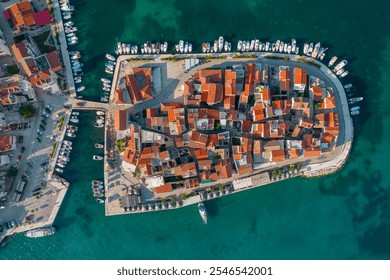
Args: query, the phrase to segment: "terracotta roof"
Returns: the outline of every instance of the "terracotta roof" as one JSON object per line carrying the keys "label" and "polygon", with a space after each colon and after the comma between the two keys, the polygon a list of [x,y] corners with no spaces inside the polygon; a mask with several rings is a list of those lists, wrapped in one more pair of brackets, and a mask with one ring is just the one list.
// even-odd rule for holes
{"label": "terracotta roof", "polygon": [[208,159],[203,159],[205,160],[198,160],[198,164],[199,170],[210,170],[211,168],[212,161]]}
{"label": "terracotta roof", "polygon": [[272,162],[277,162],[285,160],[285,154],[284,150],[280,149],[281,150],[273,150],[271,151],[272,157]]}
{"label": "terracotta roof", "polygon": [[235,96],[237,91],[236,86],[236,72],[229,69],[225,71],[225,96]]}
{"label": "terracotta roof", "polygon": [[307,83],[307,72],[301,68],[294,68],[294,84],[299,84],[306,85]]}
{"label": "terracotta roof", "polygon": [[335,96],[325,97],[323,104],[322,102],[320,108],[323,109],[331,109],[336,108],[336,100]]}
{"label": "terracotta roof", "polygon": [[209,158],[208,157],[208,153],[206,149],[196,149],[194,152],[195,156],[198,160],[205,159]]}
{"label": "terracotta roof", "polygon": [[117,131],[122,130],[126,130],[127,126],[127,114],[126,110],[115,110],[114,113],[114,130]]}
{"label": "terracotta roof", "polygon": [[271,99],[270,94],[270,89],[268,88],[264,88],[262,92],[262,99],[263,101],[267,101]]}
{"label": "terracotta roof", "polygon": [[6,152],[10,150],[12,146],[13,142],[13,137],[15,136],[1,136],[0,139],[0,152]]}
{"label": "terracotta roof", "polygon": [[162,193],[170,192],[174,189],[172,189],[172,185],[170,184],[164,184],[164,185],[157,187],[154,189],[156,193],[159,193],[157,194]]}
{"label": "terracotta roof", "polygon": [[283,70],[280,70],[280,89],[283,91],[285,91],[289,90],[290,86],[290,71],[285,69],[281,69]]}
{"label": "terracotta roof", "polygon": [[176,147],[180,148],[183,147],[184,147],[184,141],[183,137],[175,137],[174,141],[175,140]]}
{"label": "terracotta roof", "polygon": [[218,172],[220,180],[221,179],[226,179],[232,177],[232,173],[233,173],[231,164],[229,160],[227,159],[223,159],[225,160],[217,160],[215,167],[216,171]]}
{"label": "terracotta roof", "polygon": [[298,150],[295,148],[293,148],[289,150],[289,157],[292,159],[300,157],[298,155]]}
{"label": "terracotta roof", "polygon": [[23,58],[31,57],[30,56],[30,54],[28,52],[24,42],[20,42],[11,46],[11,48],[15,56],[16,60],[20,62]]}
{"label": "terracotta roof", "polygon": [[313,146],[313,138],[311,134],[305,134],[303,140],[303,145],[302,145],[304,149],[309,148]]}
{"label": "terracotta roof", "polygon": [[235,96],[225,96],[224,101],[224,109],[235,109]]}
{"label": "terracotta roof", "polygon": [[191,138],[191,142],[190,140],[189,146],[193,148],[205,148],[207,143],[208,137],[206,134],[202,134],[199,132],[195,130],[192,133]]}
{"label": "terracotta roof", "polygon": [[256,104],[256,105],[252,107],[252,115],[253,121],[259,121],[264,119],[265,117],[264,112],[264,108],[263,104]]}
{"label": "terracotta roof", "polygon": [[333,139],[334,135],[328,132],[326,132],[322,134],[321,141],[323,143],[332,143],[333,141]]}
{"label": "terracotta roof", "polygon": [[12,22],[15,27],[27,26],[31,26],[35,24],[33,13],[34,13],[31,4],[27,1],[23,2],[17,3],[11,6],[8,10],[10,14]]}
{"label": "terracotta roof", "polygon": [[51,52],[46,54],[47,59],[49,63],[50,67],[51,68],[53,72],[57,72],[61,70],[62,69],[59,57],[57,51],[53,51]]}
{"label": "terracotta roof", "polygon": [[314,95],[314,100],[322,100],[323,98],[323,92],[321,86],[314,86],[316,87],[312,87],[313,97]]}
{"label": "terracotta roof", "polygon": [[162,103],[160,104],[160,108],[162,112],[166,112],[172,109],[181,108],[184,106],[179,102],[168,102],[166,103]]}
{"label": "terracotta roof", "polygon": [[321,150],[319,149],[305,149],[304,152],[304,157],[320,156],[321,154]]}
{"label": "terracotta roof", "polygon": [[152,72],[151,68],[133,68],[132,70],[133,74],[130,74],[125,77],[125,82],[129,93],[133,103],[137,103],[137,102],[149,100],[153,98],[151,87],[152,77],[151,79]]}
{"label": "terracotta roof", "polygon": [[41,71],[36,75],[31,76],[30,79],[31,82],[35,87],[39,87],[43,85],[48,83],[47,79],[51,78],[51,76],[50,71],[46,70],[45,71]]}
{"label": "terracotta roof", "polygon": [[28,58],[24,59],[20,62],[22,67],[28,76],[30,76],[35,73],[38,73],[39,71],[36,64],[34,59],[32,58]]}
{"label": "terracotta roof", "polygon": [[262,141],[260,140],[254,140],[253,143],[253,154],[260,154],[264,151],[263,148]]}
{"label": "terracotta roof", "polygon": [[123,104],[125,103],[124,98],[124,93],[122,89],[116,89],[114,92],[114,104]]}
{"label": "terracotta roof", "polygon": [[222,84],[208,83],[209,84],[205,84],[204,90],[202,86],[202,96],[201,100],[211,105],[221,102],[223,97],[223,88]]}
{"label": "terracotta roof", "polygon": [[246,66],[246,73],[245,80],[245,84],[253,84],[254,82],[256,68],[254,63],[248,63]]}
{"label": "terracotta roof", "polygon": [[185,179],[183,183],[185,187],[194,188],[198,187],[199,185],[200,184],[198,179],[196,178],[187,178],[189,179]]}
{"label": "terracotta roof", "polygon": [[203,69],[198,72],[199,74],[199,80],[203,83],[221,83],[222,81],[222,70],[220,69]]}

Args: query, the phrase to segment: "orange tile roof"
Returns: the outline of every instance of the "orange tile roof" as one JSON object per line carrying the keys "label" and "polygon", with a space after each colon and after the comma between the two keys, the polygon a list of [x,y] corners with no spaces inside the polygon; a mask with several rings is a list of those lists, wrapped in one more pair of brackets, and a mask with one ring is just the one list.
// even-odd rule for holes
{"label": "orange tile roof", "polygon": [[173,189],[171,184],[164,184],[164,185],[157,187],[153,190],[155,190],[157,194],[162,193],[171,192]]}
{"label": "orange tile roof", "polygon": [[289,90],[290,86],[290,71],[285,69],[281,69],[283,70],[280,70],[280,89],[283,91],[285,91]]}
{"label": "orange tile roof", "polygon": [[122,104],[126,103],[124,101],[124,93],[122,89],[116,89],[114,92],[114,104]]}
{"label": "orange tile roof", "polygon": [[1,136],[0,139],[0,152],[6,152],[10,150],[11,148],[13,136]]}
{"label": "orange tile roof", "polygon": [[11,46],[11,48],[14,54],[17,61],[19,62],[24,58],[30,57],[30,55],[28,52],[24,42],[20,42]]}
{"label": "orange tile roof", "polygon": [[222,81],[222,70],[220,69],[203,69],[198,72],[199,74],[199,79],[202,83],[221,83]]}
{"label": "orange tile roof", "polygon": [[256,104],[256,105],[252,107],[252,115],[253,121],[259,121],[264,119],[265,117],[264,112],[264,108],[263,104]]}
{"label": "orange tile roof", "polygon": [[336,100],[335,96],[330,96],[332,97],[326,97],[324,100],[324,102],[322,102],[320,108],[323,109],[331,109],[336,108]]}
{"label": "orange tile roof", "polygon": [[273,162],[277,162],[285,160],[285,154],[284,150],[280,149],[281,150],[272,150],[271,152],[272,156],[272,160]]}
{"label": "orange tile roof", "polygon": [[253,84],[254,82],[256,68],[254,63],[248,63],[246,66],[246,73],[245,80],[245,84]]}
{"label": "orange tile roof", "polygon": [[15,27],[27,26],[31,26],[35,24],[35,21],[33,17],[33,12],[34,14],[31,4],[27,1],[23,2],[17,3],[11,6],[8,10],[11,16],[11,19]]}
{"label": "orange tile roof", "polygon": [[206,149],[196,149],[194,152],[195,156],[198,160],[205,159],[209,158],[208,157],[208,153]]}
{"label": "orange tile roof", "polygon": [[207,143],[208,137],[208,136],[199,132],[195,130],[192,133],[191,138],[191,142],[190,140],[189,146],[193,148],[205,148]]}
{"label": "orange tile roof", "polygon": [[298,154],[298,150],[295,148],[293,148],[289,150],[289,154],[291,159],[297,158],[299,157]]}
{"label": "orange tile roof", "polygon": [[39,71],[36,64],[34,59],[32,58],[28,58],[24,59],[20,62],[22,67],[28,76],[30,76],[35,73],[38,73]]}
{"label": "orange tile roof", "polygon": [[224,101],[224,109],[235,109],[235,96],[225,96]]}
{"label": "orange tile roof", "polygon": [[305,134],[303,140],[303,148],[306,149],[304,148],[308,148],[312,147],[313,143],[312,145],[313,141],[313,138],[311,134]]}
{"label": "orange tile roof", "polygon": [[228,96],[235,96],[237,91],[236,86],[236,72],[229,69],[225,71],[225,95]]}
{"label": "orange tile roof", "polygon": [[332,143],[333,141],[333,134],[329,133],[330,132],[326,132],[322,134],[321,142],[324,143]]}
{"label": "orange tile roof", "polygon": [[294,68],[294,84],[302,84],[306,85],[307,83],[307,72],[301,68]]}
{"label": "orange tile roof", "polygon": [[321,155],[321,150],[319,149],[305,149],[304,152],[304,157],[308,157],[317,156]]}
{"label": "orange tile roof", "polygon": [[41,71],[36,75],[30,77],[30,80],[33,85],[37,87],[41,86],[42,85],[47,83],[47,79],[51,78],[51,75],[49,71],[47,70],[43,71]]}
{"label": "orange tile roof", "polygon": [[268,88],[264,88],[262,92],[262,99],[263,101],[267,101],[271,99],[270,94],[270,89]]}
{"label": "orange tile roof", "polygon": [[253,153],[255,154],[259,154],[263,152],[263,148],[262,141],[260,140],[254,140],[253,143]]}
{"label": "orange tile roof", "polygon": [[233,173],[231,164],[229,160],[227,159],[223,160],[217,160],[217,165],[216,163],[215,168],[219,175],[220,179],[226,179],[232,177],[232,173]]}
{"label": "orange tile roof", "polygon": [[205,160],[198,160],[198,166],[200,170],[207,169],[205,170],[210,170],[211,168],[212,161],[208,159],[203,159]]}
{"label": "orange tile roof", "polygon": [[172,109],[181,108],[183,107],[181,103],[179,102],[169,102],[165,103],[161,103],[160,105],[160,108],[162,112],[167,112],[167,111]]}
{"label": "orange tile roof", "polygon": [[127,114],[126,110],[115,110],[114,113],[114,130],[117,131],[122,130],[126,130],[127,126]]}
{"label": "orange tile roof", "polygon": [[315,100],[322,100],[323,98],[323,94],[321,86],[316,86],[312,88],[314,99]]}

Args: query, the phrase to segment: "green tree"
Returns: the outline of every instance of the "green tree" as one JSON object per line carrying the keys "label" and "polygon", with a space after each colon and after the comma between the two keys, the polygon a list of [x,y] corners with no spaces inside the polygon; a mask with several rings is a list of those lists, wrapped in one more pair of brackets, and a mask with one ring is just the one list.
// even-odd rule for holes
{"label": "green tree", "polygon": [[275,170],[272,171],[272,176],[275,177],[278,175],[278,172]]}
{"label": "green tree", "polygon": [[8,170],[6,174],[6,177],[15,177],[17,175],[18,171],[18,169],[16,167],[12,166],[8,169]]}
{"label": "green tree", "polygon": [[175,197],[171,197],[170,200],[172,203],[176,202],[176,198]]}
{"label": "green tree", "polygon": [[20,107],[19,112],[20,116],[26,119],[30,118],[34,116],[36,112],[36,110],[31,104],[27,104]]}
{"label": "green tree", "polygon": [[302,167],[301,163],[298,163],[296,166],[297,170],[300,170]]}
{"label": "green tree", "polygon": [[283,174],[283,170],[281,169],[278,170],[278,175],[282,175]]}
{"label": "green tree", "polygon": [[115,149],[120,153],[124,152],[126,143],[126,139],[117,139],[115,142]]}

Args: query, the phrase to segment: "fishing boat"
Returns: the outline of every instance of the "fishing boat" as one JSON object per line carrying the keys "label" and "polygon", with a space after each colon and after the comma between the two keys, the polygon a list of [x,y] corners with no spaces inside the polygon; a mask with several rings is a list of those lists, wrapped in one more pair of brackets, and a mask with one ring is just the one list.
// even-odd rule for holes
{"label": "fishing boat", "polygon": [[103,160],[103,157],[102,156],[94,155],[93,156],[93,160]]}
{"label": "fishing boat", "polygon": [[340,76],[342,78],[348,75],[349,73],[349,71],[347,71],[343,72]]}
{"label": "fishing boat", "polygon": [[206,208],[203,203],[199,203],[198,206],[198,210],[201,217],[205,225],[206,223],[207,225],[207,215]]}
{"label": "fishing boat", "polygon": [[353,111],[352,110],[351,115],[357,115],[361,112],[358,110],[357,111]]}
{"label": "fishing boat", "polygon": [[95,143],[94,146],[96,148],[104,148],[104,145],[99,143]]}
{"label": "fishing boat", "polygon": [[357,102],[359,102],[363,100],[363,97],[353,97],[355,98],[348,99],[348,104],[353,104]]}
{"label": "fishing boat", "polygon": [[31,238],[35,238],[40,237],[49,236],[55,233],[55,227],[51,226],[52,227],[47,227],[43,228],[35,229],[28,231],[25,234],[25,236]]}
{"label": "fishing boat", "polygon": [[100,198],[96,198],[95,202],[96,201],[98,203],[104,203],[104,200]]}

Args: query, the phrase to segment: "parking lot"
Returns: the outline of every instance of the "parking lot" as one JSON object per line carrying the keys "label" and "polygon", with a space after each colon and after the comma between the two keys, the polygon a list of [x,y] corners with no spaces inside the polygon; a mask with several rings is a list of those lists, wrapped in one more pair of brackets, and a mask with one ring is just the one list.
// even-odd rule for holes
{"label": "parking lot", "polygon": [[17,141],[22,140],[22,143],[17,143],[17,148],[13,151],[14,155],[14,159],[9,166],[4,167],[6,171],[12,165],[18,169],[18,173],[6,197],[6,201],[3,201],[1,205],[6,206],[1,210],[0,223],[6,228],[13,225],[10,221],[14,222],[14,227],[26,222],[25,218],[29,212],[34,211],[42,204],[41,198],[49,193],[54,192],[47,187],[47,175],[49,171],[50,156],[52,152],[52,146],[60,134],[58,127],[61,117],[65,114],[65,110],[62,105],[65,100],[64,96],[44,96],[47,102],[43,103],[39,103],[35,117],[30,120],[26,129],[10,131],[6,134],[17,135]]}

